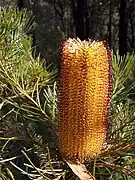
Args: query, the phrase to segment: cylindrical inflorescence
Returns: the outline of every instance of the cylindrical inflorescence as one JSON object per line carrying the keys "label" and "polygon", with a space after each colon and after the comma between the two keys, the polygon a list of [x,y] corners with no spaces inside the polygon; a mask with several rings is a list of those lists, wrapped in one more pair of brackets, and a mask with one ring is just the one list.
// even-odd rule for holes
{"label": "cylindrical inflorescence", "polygon": [[102,147],[104,142],[105,142],[107,129],[108,125],[109,107],[111,87],[111,54],[104,41],[99,42],[88,40],[90,41],[82,41],[78,39],[72,39],[70,38],[62,44],[61,49],[61,54],[62,58],[60,74],[59,95],[58,110],[59,108],[59,139],[60,149],[65,159],[77,160],[84,160],[91,159],[98,156],[101,152]]}

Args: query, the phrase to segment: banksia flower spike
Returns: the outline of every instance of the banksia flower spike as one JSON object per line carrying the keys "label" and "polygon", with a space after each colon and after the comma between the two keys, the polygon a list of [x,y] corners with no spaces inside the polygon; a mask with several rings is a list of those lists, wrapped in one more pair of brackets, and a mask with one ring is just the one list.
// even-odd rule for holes
{"label": "banksia flower spike", "polygon": [[90,41],[82,41],[78,39],[69,39],[63,43],[61,47],[61,54],[62,58],[60,74],[59,99],[59,138],[60,148],[63,155],[65,159],[78,160],[82,161],[84,160],[91,159],[98,156],[101,152],[104,141],[105,142],[108,123],[109,107],[111,87],[111,54],[103,41],[99,42],[88,40]]}

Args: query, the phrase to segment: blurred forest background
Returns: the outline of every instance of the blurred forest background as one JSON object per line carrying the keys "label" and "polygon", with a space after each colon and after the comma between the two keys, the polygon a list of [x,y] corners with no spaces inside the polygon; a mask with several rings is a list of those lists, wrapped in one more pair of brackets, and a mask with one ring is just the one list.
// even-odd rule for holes
{"label": "blurred forest background", "polygon": [[135,0],[36,0],[0,0],[0,95],[0,180],[27,180],[31,179],[36,180],[50,179],[61,180],[73,180],[77,179],[68,166],[63,161],[58,148],[57,135],[57,83],[60,60],[58,52],[58,47],[62,40],[72,37],[78,37],[82,40],[86,39],[103,40],[107,40],[110,47],[113,51],[112,57],[113,61],[113,86],[111,102],[111,115],[109,124],[107,146],[101,157],[94,160],[87,165],[87,169],[95,176],[97,180],[135,180],[135,96],[135,58],[134,54],[135,50]]}
{"label": "blurred forest background", "polygon": [[30,32],[33,38],[33,46],[36,46],[37,50],[37,55],[40,51],[42,57],[46,57],[46,59],[50,60],[54,59],[57,47],[62,40],[71,37],[78,37],[82,40],[88,38],[100,40],[107,40],[111,48],[115,50],[119,49],[121,56],[127,52],[135,50],[135,4],[134,0],[112,0],[108,1],[104,0],[37,0],[8,0],[2,1],[0,1],[0,6],[7,6],[11,5],[15,7],[19,7],[19,9],[26,8],[32,12],[32,18],[34,15],[34,27],[32,28],[32,32]]}

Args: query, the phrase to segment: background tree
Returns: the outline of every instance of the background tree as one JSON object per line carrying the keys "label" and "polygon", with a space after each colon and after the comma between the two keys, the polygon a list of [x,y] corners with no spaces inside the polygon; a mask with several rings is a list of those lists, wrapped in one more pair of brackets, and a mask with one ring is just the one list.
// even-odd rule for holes
{"label": "background tree", "polygon": [[22,7],[26,8],[32,12],[35,18],[35,22],[34,27],[32,34],[33,38],[33,46],[36,46],[37,54],[40,52],[42,57],[46,57],[50,61],[56,61],[56,51],[57,47],[61,40],[65,39],[69,37],[73,37],[77,36],[83,39],[91,38],[92,39],[102,40],[103,39],[108,40],[109,43],[114,50],[119,49],[122,55],[127,51],[131,51],[135,49],[135,16],[134,7],[135,9],[135,4],[133,0],[127,1],[116,0],[112,1],[98,0],[87,0],[83,1],[79,0],[51,0],[53,1],[45,0],[34,1],[24,0],[20,0],[14,1],[8,0],[4,1],[0,1],[1,6],[9,6],[9,5]]}
{"label": "background tree", "polygon": [[89,38],[89,12],[87,2],[87,0],[78,0],[75,2],[74,0],[70,2],[72,3],[72,5],[73,19],[75,27],[75,32],[76,36],[80,38],[82,40]]}
{"label": "background tree", "polygon": [[119,23],[119,52],[121,56],[122,56],[127,53],[127,38],[128,22],[128,16],[127,11],[128,1],[126,0],[120,0],[120,8],[119,12],[120,10],[119,14],[120,18]]}

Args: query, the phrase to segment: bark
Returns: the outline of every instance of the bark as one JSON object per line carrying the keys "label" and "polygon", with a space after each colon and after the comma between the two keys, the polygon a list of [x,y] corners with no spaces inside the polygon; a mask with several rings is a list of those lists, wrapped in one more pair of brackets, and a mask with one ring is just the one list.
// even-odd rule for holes
{"label": "bark", "polygon": [[72,0],[72,3],[73,11],[72,11],[75,24],[75,30],[76,36],[80,38],[82,40],[89,38],[89,13],[88,9],[87,0],[77,0],[76,3],[76,7],[75,5],[75,1]]}
{"label": "bark", "polygon": [[76,21],[75,19],[76,23],[75,24],[76,26],[75,30],[76,28],[76,36],[80,38],[82,40],[84,40],[85,36],[84,31],[85,33],[84,28],[85,24],[84,23],[84,18],[85,12],[84,11],[85,5],[85,1],[83,0],[77,0],[77,4],[76,15]]}
{"label": "bark", "polygon": [[89,12],[88,7],[87,0],[85,2],[85,39],[89,38]]}
{"label": "bark", "polygon": [[108,26],[109,36],[108,40],[110,48],[111,48],[112,44],[112,1],[110,1],[109,14],[109,25]]}
{"label": "bark", "polygon": [[126,54],[127,52],[127,29],[128,25],[127,14],[127,0],[120,0],[120,9],[119,13],[120,17],[119,24],[119,54],[122,56]]}

